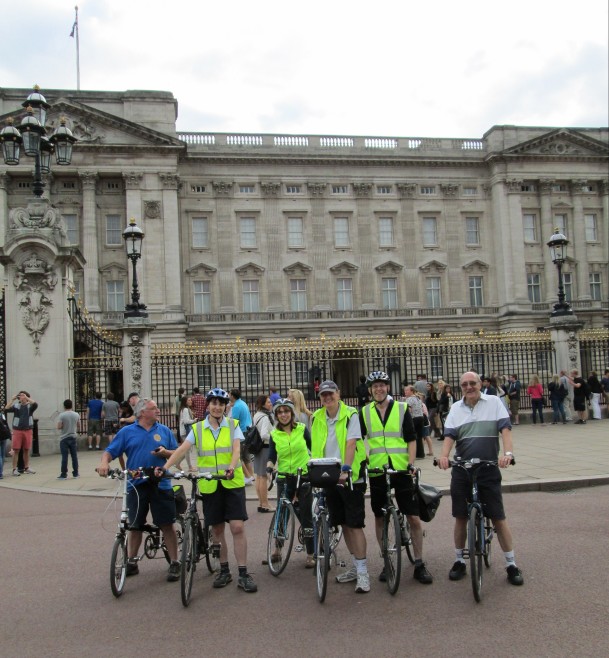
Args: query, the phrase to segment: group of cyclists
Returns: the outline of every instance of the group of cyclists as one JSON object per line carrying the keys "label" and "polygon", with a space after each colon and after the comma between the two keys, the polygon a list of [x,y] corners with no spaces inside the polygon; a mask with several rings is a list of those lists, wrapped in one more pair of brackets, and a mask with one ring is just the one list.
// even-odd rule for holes
{"label": "group of cyclists", "polygon": [[[312,415],[310,430],[298,420],[293,401],[280,398],[272,405],[276,423],[270,435],[267,472],[289,474],[278,479],[279,495],[286,486],[289,499],[298,498],[301,524],[304,530],[307,569],[315,565],[311,525],[311,488],[305,477],[311,459],[332,458],[340,459],[341,473],[337,486],[327,489],[326,498],[332,524],[341,527],[353,563],[335,578],[338,583],[355,583],[355,593],[370,592],[365,525],[365,495],[368,482],[377,540],[381,546],[386,486],[384,477],[367,472],[387,466],[401,472],[390,477],[397,505],[410,524],[415,562],[413,578],[424,585],[434,581],[423,560],[423,534],[414,482],[411,476],[416,460],[416,434],[407,403],[391,396],[389,375],[375,370],[366,378],[371,400],[359,411],[343,402],[337,383],[329,380],[321,382],[317,392],[322,406]],[[125,452],[130,463],[154,468],[155,477],[143,482],[133,481],[138,493],[130,499],[129,512],[133,543],[137,544],[138,528],[150,508],[154,521],[170,539],[167,546],[173,549],[172,525],[168,523],[168,503],[158,492],[167,488],[164,475],[194,447],[198,472],[224,474],[225,480],[201,480],[199,484],[205,520],[212,528],[213,542],[220,545],[220,567],[213,582],[213,588],[223,588],[233,581],[224,531],[227,523],[233,540],[233,550],[238,570],[237,586],[249,594],[257,591],[257,586],[247,568],[246,507],[245,482],[241,459],[241,443],[244,437],[237,420],[226,415],[230,397],[223,388],[213,388],[206,395],[208,416],[194,424],[184,442],[178,445],[170,430],[158,422],[159,410],[154,400],[143,398],[134,409],[139,429],[121,430],[103,454],[98,473],[107,475],[109,461]],[[479,375],[469,372],[461,377],[463,399],[453,405],[445,424],[445,442],[438,466],[448,469],[448,454],[456,441],[456,455],[468,458],[479,449],[497,459],[500,432],[505,452],[497,465],[504,468],[512,460],[509,417],[501,417],[501,410],[482,391]],[[522,574],[515,564],[511,537],[502,506],[499,468],[489,469],[488,480],[480,485],[480,496],[499,525],[498,537],[505,554],[508,579],[514,585],[523,584]],[[467,493],[461,485],[453,491],[453,515],[456,519],[455,541],[456,561],[450,573],[451,580],[458,580],[466,574],[463,553],[465,538],[461,532]],[[175,553],[172,549],[168,581],[176,579]],[[127,575],[137,574],[137,564],[127,568]],[[304,475],[297,491],[297,473]],[[384,570],[377,576],[380,581],[386,580]],[[129,556],[136,556],[137,550],[129,547]]]}

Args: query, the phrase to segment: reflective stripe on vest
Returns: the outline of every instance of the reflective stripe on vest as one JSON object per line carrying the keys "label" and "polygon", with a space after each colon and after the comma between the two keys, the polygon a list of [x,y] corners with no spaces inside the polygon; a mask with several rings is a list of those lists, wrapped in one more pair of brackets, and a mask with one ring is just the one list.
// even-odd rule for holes
{"label": "reflective stripe on vest", "polygon": [[[197,464],[200,473],[224,474],[232,459],[233,447],[233,442],[235,438],[235,431],[238,421],[228,418],[228,427],[220,427],[217,440],[211,430],[204,427],[203,422],[195,423],[192,428],[198,455]],[[233,479],[222,481],[222,486],[229,489],[244,487],[245,485],[241,462],[238,462]],[[218,481],[214,480],[208,481],[202,479],[199,483],[199,490],[206,495],[217,491]]]}

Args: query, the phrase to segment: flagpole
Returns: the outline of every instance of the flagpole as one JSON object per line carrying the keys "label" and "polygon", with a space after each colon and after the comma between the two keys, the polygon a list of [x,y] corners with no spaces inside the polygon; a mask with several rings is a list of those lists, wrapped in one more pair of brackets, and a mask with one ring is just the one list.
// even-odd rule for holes
{"label": "flagpole", "polygon": [[76,58],[77,80],[77,91],[80,91],[80,73],[79,50],[79,37],[78,14],[78,6],[75,6],[75,25],[76,47]]}

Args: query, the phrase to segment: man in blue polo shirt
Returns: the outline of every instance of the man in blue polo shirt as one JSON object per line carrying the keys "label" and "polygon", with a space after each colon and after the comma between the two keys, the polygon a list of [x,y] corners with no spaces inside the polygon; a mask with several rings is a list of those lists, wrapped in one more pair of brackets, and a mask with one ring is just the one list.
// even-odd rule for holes
{"label": "man in blue polo shirt", "polygon": [[[149,479],[136,478],[131,480],[128,494],[129,530],[127,576],[135,575],[140,572],[135,559],[139,552],[143,533],[139,529],[146,521],[148,510],[151,509],[153,521],[162,530],[171,562],[167,577],[167,581],[177,581],[180,577],[180,565],[177,558],[178,544],[174,523],[176,516],[175,500],[170,479],[163,479],[157,483]],[[176,439],[170,429],[158,422],[160,411],[154,400],[143,398],[137,402],[134,412],[137,421],[120,429],[114,439],[102,454],[101,462],[97,470],[101,477],[107,477],[110,461],[126,453],[129,467],[135,469],[151,467],[163,467],[166,461],[178,447]]]}
{"label": "man in blue polo shirt", "polygon": [[[513,460],[511,426],[508,412],[498,396],[482,394],[480,377],[475,372],[466,372],[461,377],[460,384],[463,395],[462,399],[452,405],[445,422],[443,449],[437,464],[444,470],[449,468],[449,453],[456,441],[455,456],[465,460],[475,458],[492,461],[497,460],[499,465],[482,468],[478,476],[478,488],[485,514],[491,518],[506,561],[507,580],[514,585],[523,585],[523,576],[514,559],[512,535],[506,519],[502,500],[500,468],[506,468]],[[466,564],[463,557],[467,531],[467,502],[472,488],[469,477],[463,469],[455,467],[452,472],[451,485],[452,513],[455,518],[454,540],[456,560],[449,574],[450,580],[459,580],[466,575]],[[503,446],[504,453],[499,457],[499,433]]]}

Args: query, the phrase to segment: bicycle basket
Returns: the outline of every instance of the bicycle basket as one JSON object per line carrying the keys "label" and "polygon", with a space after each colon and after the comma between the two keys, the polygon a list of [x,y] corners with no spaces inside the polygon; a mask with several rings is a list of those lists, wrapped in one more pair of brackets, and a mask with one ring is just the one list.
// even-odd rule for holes
{"label": "bicycle basket", "polygon": [[439,489],[431,485],[419,482],[417,491],[417,495],[419,506],[419,516],[422,521],[429,522],[433,519],[439,507],[441,501],[442,493]]}
{"label": "bicycle basket", "polygon": [[174,485],[173,488],[175,498],[176,512],[178,515],[185,514],[187,507],[187,500],[183,485]]}
{"label": "bicycle basket", "polygon": [[309,461],[307,465],[309,481],[313,487],[324,488],[332,487],[336,485],[341,473],[341,465],[340,460],[333,458],[323,458],[321,459],[313,459]]}

